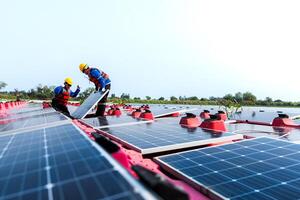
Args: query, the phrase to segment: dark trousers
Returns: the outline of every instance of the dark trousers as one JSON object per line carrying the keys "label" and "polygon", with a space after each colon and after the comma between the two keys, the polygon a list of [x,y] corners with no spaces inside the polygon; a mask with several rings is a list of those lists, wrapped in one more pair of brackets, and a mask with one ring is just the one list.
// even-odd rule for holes
{"label": "dark trousers", "polygon": [[[109,92],[98,102],[97,110],[95,114],[97,117],[100,116],[104,116],[106,104]],[[110,91],[111,85],[111,84],[107,85],[105,87],[106,91],[108,88]]]}
{"label": "dark trousers", "polygon": [[66,105],[61,104],[60,105],[56,99],[52,99],[52,100],[51,104],[54,109],[62,113],[67,116],[72,118],[68,109]]}

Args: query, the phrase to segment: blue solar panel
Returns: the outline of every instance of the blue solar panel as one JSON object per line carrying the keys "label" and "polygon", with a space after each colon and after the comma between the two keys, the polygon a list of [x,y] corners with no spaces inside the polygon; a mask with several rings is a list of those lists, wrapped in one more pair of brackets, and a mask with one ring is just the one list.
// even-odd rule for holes
{"label": "blue solar panel", "polygon": [[90,94],[90,96],[75,110],[72,114],[73,117],[79,119],[81,119],[85,117],[99,101],[110,91],[108,90],[103,93],[99,92],[98,92]]}
{"label": "blue solar panel", "polygon": [[147,199],[152,197],[145,189],[134,180],[115,162],[100,148],[83,136],[78,129],[71,124],[59,126],[5,136],[0,137],[0,199],[50,199],[136,199]]}
{"label": "blue solar panel", "polygon": [[44,110],[41,103],[34,104],[31,103],[27,104],[27,105],[23,107],[19,107],[13,108],[7,111],[10,113],[13,114],[21,114],[29,112],[37,111],[42,110]]}
{"label": "blue solar panel", "polygon": [[261,137],[266,136],[264,137],[280,138],[285,140],[294,141],[300,141],[300,129],[296,128],[284,127],[276,127],[259,125],[243,123],[238,123],[234,124],[226,124],[227,130],[230,132],[239,133],[247,136],[254,137]]}
{"label": "blue solar panel", "polygon": [[91,118],[82,119],[81,121],[86,124],[95,128],[102,128],[106,127],[121,126],[128,125],[140,123],[147,123],[150,121],[146,121],[141,119],[136,119],[132,117],[125,115],[121,116],[105,116],[101,117]]}
{"label": "blue solar panel", "polygon": [[[262,122],[271,124],[274,118],[278,117],[278,113],[276,112],[269,112],[271,111],[265,112],[260,112],[257,110],[245,110],[240,113],[237,113],[232,116],[231,119],[238,120],[247,120],[251,122]],[[285,113],[288,114],[290,116],[294,116],[297,114],[293,113]]]}
{"label": "blue solar panel", "polygon": [[153,114],[155,118],[157,118],[165,116],[171,115],[175,113],[182,113],[194,111],[197,109],[195,108],[191,109],[187,109],[176,107],[169,107],[171,108],[167,107],[163,108],[157,107],[152,107],[151,105],[151,109],[150,109]]}
{"label": "blue solar panel", "polygon": [[166,119],[162,120],[159,120],[153,123],[142,124],[127,126],[105,128],[99,129],[101,133],[106,135],[111,138],[119,141],[125,145],[138,151],[144,154],[148,154],[160,152],[185,148],[209,144],[214,142],[229,141],[236,139],[242,139],[242,135],[223,132],[219,132],[197,128],[190,129],[183,127],[179,126],[179,119]]}
{"label": "blue solar panel", "polygon": [[192,183],[195,187],[203,191],[213,199],[216,195],[220,198],[237,199],[300,199],[300,193],[299,185],[300,181],[300,145],[285,141],[262,137],[257,139],[241,141],[236,143],[184,152],[155,158],[158,163],[167,170],[179,176],[188,182]]}
{"label": "blue solar panel", "polygon": [[46,125],[50,123],[67,120],[69,118],[67,118],[63,115],[57,112],[49,112],[51,113],[46,113],[38,115],[30,116],[22,118],[16,119],[10,119],[6,120],[6,122],[0,124],[0,133],[3,132],[11,131],[37,126]]}

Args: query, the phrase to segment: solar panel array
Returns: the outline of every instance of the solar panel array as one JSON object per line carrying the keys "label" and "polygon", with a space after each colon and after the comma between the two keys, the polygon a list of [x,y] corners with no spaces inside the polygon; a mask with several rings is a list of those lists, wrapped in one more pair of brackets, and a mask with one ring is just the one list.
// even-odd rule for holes
{"label": "solar panel array", "polygon": [[151,112],[152,112],[155,118],[157,118],[165,116],[171,115],[175,113],[180,113],[180,114],[182,113],[194,111],[196,110],[196,108],[188,109],[173,107],[175,108],[168,108],[168,107],[163,109],[161,108],[157,108],[157,106],[155,110],[155,108],[152,109],[151,107]]}
{"label": "solar panel array", "polygon": [[125,115],[121,115],[123,116],[107,116],[92,118],[86,118],[79,121],[81,121],[86,124],[95,128],[102,128],[107,127],[122,126],[129,125],[143,123],[148,123],[149,121],[144,120]]}
{"label": "solar panel array", "polygon": [[261,138],[253,139],[220,146],[201,149],[178,153],[170,155],[158,157],[155,160],[167,170],[182,178],[207,194],[212,198],[241,199],[299,199],[300,195],[300,145],[285,141],[263,137]]}
{"label": "solar panel array", "polygon": [[21,107],[21,109],[19,108],[13,108],[9,110],[9,113],[14,114],[20,114],[28,112],[36,111],[41,110],[43,110],[42,104],[37,104],[29,103],[28,105],[27,103],[25,107]]}
{"label": "solar panel array", "polygon": [[110,90],[107,90],[103,93],[99,92],[91,93],[89,97],[75,110],[72,114],[73,117],[79,119],[83,119],[92,109],[109,91]]}
{"label": "solar panel array", "polygon": [[[271,124],[274,118],[278,117],[278,113],[274,112],[268,112],[250,111],[242,111],[244,112],[234,114],[231,119],[238,120],[247,120],[251,122],[262,122],[267,124]],[[291,113],[284,113],[287,114],[290,116],[293,116],[297,114]]]}
{"label": "solar panel array", "polygon": [[4,133],[11,132],[19,130],[23,130],[23,129],[32,127],[37,126],[44,126],[48,124],[56,122],[66,121],[69,119],[60,113],[56,112],[51,112],[49,113],[45,112],[47,113],[37,115],[29,116],[23,118],[8,120],[7,123],[1,123],[0,126],[0,134]]}
{"label": "solar panel array", "polygon": [[114,161],[101,149],[84,136],[74,125],[69,124],[53,127],[45,128],[0,137],[0,199],[28,199],[32,200],[37,199],[103,199],[154,199],[153,196],[134,180]]}
{"label": "solar panel array", "polygon": [[242,135],[223,132],[219,132],[215,131],[198,128],[188,129],[190,128],[181,127],[178,122],[178,119],[173,120],[165,119],[166,120],[161,119],[153,123],[141,124],[126,126],[103,128],[99,129],[101,133],[106,135],[111,138],[120,142],[127,146],[136,150],[144,154],[148,154],[180,149],[198,146],[205,145],[216,142],[229,141],[237,139],[242,139]]}

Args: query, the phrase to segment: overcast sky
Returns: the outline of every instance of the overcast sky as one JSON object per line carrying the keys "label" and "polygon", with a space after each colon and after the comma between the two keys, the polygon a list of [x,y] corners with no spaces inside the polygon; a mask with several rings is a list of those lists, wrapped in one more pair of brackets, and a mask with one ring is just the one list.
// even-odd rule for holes
{"label": "overcast sky", "polygon": [[134,97],[144,97],[148,95],[152,97],[189,96],[207,97],[212,96],[223,96],[228,93],[244,92],[249,91],[261,99],[269,96],[276,99],[300,101],[299,73],[300,59],[300,1],[253,0],[249,1],[237,0],[216,1],[198,0],[65,0],[10,0],[0,2],[1,9],[0,16],[1,29],[0,34],[0,80],[8,84],[6,89],[11,90],[15,88],[27,90],[36,86],[40,83],[44,85],[59,85],[63,83],[64,78],[69,76],[84,89],[93,86],[78,69],[78,65],[82,62],[97,66],[110,75],[112,82],[112,93],[119,95],[124,92]]}

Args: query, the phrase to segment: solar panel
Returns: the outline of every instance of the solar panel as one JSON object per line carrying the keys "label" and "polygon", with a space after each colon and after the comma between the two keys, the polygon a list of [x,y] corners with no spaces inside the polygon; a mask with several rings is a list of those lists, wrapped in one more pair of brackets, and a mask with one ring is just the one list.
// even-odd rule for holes
{"label": "solar panel", "polygon": [[179,114],[183,113],[197,110],[196,108],[186,109],[174,107],[170,107],[169,109],[169,107],[163,108],[155,107],[157,108],[150,109],[153,114],[155,118],[157,118],[170,115],[176,113],[181,113]]}
{"label": "solar panel", "polygon": [[0,120],[0,122],[3,121],[13,119],[18,119],[26,117],[32,117],[36,115],[40,115],[43,114],[57,112],[52,108],[46,108],[48,109],[43,109],[27,111],[11,114],[3,119]]}
{"label": "solar panel", "polygon": [[200,149],[178,153],[170,155],[158,157],[154,159],[163,167],[170,172],[182,178],[193,185],[200,190],[204,192],[212,198],[241,199],[299,199],[300,195],[299,182],[300,184],[300,145],[285,141],[264,137],[252,139],[225,145]]}
{"label": "solar panel", "polygon": [[261,137],[263,136],[275,138],[280,138],[285,140],[294,141],[300,141],[300,129],[295,128],[283,127],[266,126],[260,125],[250,124],[239,123],[235,124],[226,124],[227,130],[230,132],[239,133],[247,136],[254,137]]}
{"label": "solar panel", "polygon": [[30,103],[28,104],[23,107],[18,107],[10,109],[9,112],[13,114],[21,114],[25,112],[29,112],[43,109],[42,105],[41,103],[37,104],[34,104]]}
{"label": "solar panel", "polygon": [[8,123],[0,124],[0,132],[1,134],[11,132],[13,132],[20,129],[20,130],[32,127],[39,126],[44,126],[50,123],[58,122],[62,121],[66,121],[68,118],[58,112],[50,112],[52,113],[48,113],[37,115],[32,116],[18,119],[8,120]]}
{"label": "solar panel", "polygon": [[[241,113],[237,113],[233,115],[231,119],[238,120],[247,120],[251,122],[263,122],[269,124],[271,124],[274,118],[278,117],[278,113],[276,112],[268,112],[250,111],[244,111]],[[293,116],[296,114],[289,113],[285,113],[288,114],[289,116]]]}
{"label": "solar panel", "polygon": [[55,127],[41,129],[20,134],[5,136],[0,137],[0,199],[38,199],[42,200],[47,199],[126,199],[155,199],[121,167],[101,148],[91,141],[72,124],[68,124]]}
{"label": "solar panel", "polygon": [[190,129],[183,127],[179,126],[179,119],[162,119],[153,123],[141,124],[134,125],[128,126],[112,127],[99,129],[101,133],[119,142],[144,154],[148,154],[180,149],[210,144],[211,143],[225,141],[230,141],[236,139],[242,139],[242,135],[238,134],[233,134],[229,133],[212,131],[199,128]]}
{"label": "solar panel", "polygon": [[92,118],[88,118],[80,120],[81,121],[86,124],[95,128],[99,128],[112,127],[130,125],[144,123],[149,123],[149,121],[134,118],[129,116],[124,115],[122,116],[107,116]]}
{"label": "solar panel", "polygon": [[75,112],[72,113],[72,115],[74,118],[81,119],[85,117],[99,101],[110,91],[108,90],[107,90],[103,93],[99,92],[93,93],[91,93],[89,97],[77,108]]}

